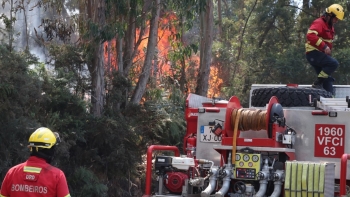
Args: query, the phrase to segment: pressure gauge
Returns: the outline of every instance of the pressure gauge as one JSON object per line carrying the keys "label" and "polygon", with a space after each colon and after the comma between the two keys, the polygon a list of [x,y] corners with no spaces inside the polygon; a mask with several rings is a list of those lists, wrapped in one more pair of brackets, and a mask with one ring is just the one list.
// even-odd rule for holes
{"label": "pressure gauge", "polygon": [[253,162],[257,162],[259,159],[258,155],[253,155],[252,158]]}
{"label": "pressure gauge", "polygon": [[239,162],[239,166],[242,167],[244,166],[244,162],[240,161],[242,162]]}
{"label": "pressure gauge", "polygon": [[246,162],[249,161],[250,158],[249,155],[248,156],[247,154],[243,156],[243,160]]}
{"label": "pressure gauge", "polygon": [[239,161],[241,158],[240,154],[236,154],[236,161]]}

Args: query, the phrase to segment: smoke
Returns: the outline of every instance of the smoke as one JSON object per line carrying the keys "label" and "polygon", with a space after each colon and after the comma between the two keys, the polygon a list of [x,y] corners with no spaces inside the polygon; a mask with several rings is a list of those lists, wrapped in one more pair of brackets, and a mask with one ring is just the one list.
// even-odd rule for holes
{"label": "smoke", "polygon": [[[63,42],[57,38],[57,33],[55,39],[49,39],[47,34],[44,30],[45,25],[43,21],[51,21],[53,24],[53,26],[57,26],[57,21],[65,22],[67,18],[74,14],[78,14],[78,10],[68,11],[64,5],[59,14],[54,10],[53,6],[47,5],[43,5],[41,1],[21,0],[13,1],[15,0],[8,0],[2,8],[2,14],[10,19],[12,13],[12,18],[16,18],[13,24],[12,36],[13,34],[12,43],[13,48],[17,51],[23,51],[27,49],[34,55],[38,58],[40,62],[46,63],[48,59],[48,51],[46,47],[49,42],[58,43]],[[0,39],[6,43],[10,43],[9,31],[4,34],[0,34]],[[4,20],[0,20],[0,27],[4,33],[5,25]]]}
{"label": "smoke", "polygon": [[[20,0],[21,1],[7,1],[2,8],[3,20],[1,21],[0,28],[5,31],[0,35],[2,41],[9,44],[11,41],[13,48],[17,51],[22,51],[29,48],[29,51],[37,56],[41,61],[45,61],[45,52],[44,48],[42,48],[40,43],[36,39],[34,31],[34,27],[38,27],[40,24],[40,18],[42,18],[42,11],[36,6],[36,2]],[[4,21],[5,17],[8,19],[14,19],[12,24],[13,26],[12,33],[5,30],[5,25]]]}

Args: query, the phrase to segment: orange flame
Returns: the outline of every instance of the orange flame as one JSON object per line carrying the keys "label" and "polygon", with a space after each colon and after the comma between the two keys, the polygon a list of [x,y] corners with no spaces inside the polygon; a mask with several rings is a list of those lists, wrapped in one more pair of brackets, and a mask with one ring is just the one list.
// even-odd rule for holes
{"label": "orange flame", "polygon": [[[173,13],[169,13],[161,18],[159,22],[158,35],[158,40],[155,58],[153,62],[155,65],[152,69],[152,75],[157,75],[157,85],[161,84],[164,80],[166,76],[174,77],[174,75],[180,73],[174,73],[174,70],[172,70],[170,62],[168,58],[168,54],[171,49],[170,42],[169,40],[177,33],[176,28],[172,25],[172,21],[176,19],[176,15]],[[147,29],[137,50],[138,50],[135,57],[133,61],[134,63],[133,72],[135,77],[131,79],[134,83],[137,83],[139,74],[141,72],[147,48],[149,32],[149,29]],[[188,92],[195,92],[196,85],[197,81],[195,76],[198,76],[199,59],[198,55],[192,55],[191,58],[186,60],[186,72],[187,86]],[[117,60],[116,40],[114,39],[104,43],[104,55],[106,66],[106,73],[113,71],[118,69]],[[220,92],[220,87],[224,81],[218,77],[218,70],[215,65],[212,65],[210,69],[209,85],[208,96],[211,97],[215,96],[215,97],[219,96]],[[136,33],[138,38],[141,30],[138,29]],[[179,62],[175,62],[172,64],[176,64]]]}
{"label": "orange flame", "polygon": [[217,67],[215,66],[211,66],[210,68],[209,85],[208,92],[207,96],[210,97],[220,97],[220,88],[223,83],[223,81],[220,77],[219,79],[219,71]]}

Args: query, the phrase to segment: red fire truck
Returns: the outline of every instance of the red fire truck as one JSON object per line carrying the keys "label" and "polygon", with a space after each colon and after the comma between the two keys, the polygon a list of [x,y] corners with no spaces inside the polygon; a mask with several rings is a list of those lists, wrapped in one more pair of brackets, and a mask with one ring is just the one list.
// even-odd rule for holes
{"label": "red fire truck", "polygon": [[[178,196],[187,197],[284,197],[322,197],[345,196],[349,193],[350,173],[346,162],[350,157],[350,136],[347,132],[350,127],[350,105],[349,100],[350,86],[335,86],[335,97],[323,90],[314,89],[306,85],[255,85],[251,86],[249,108],[242,108],[239,98],[234,96],[227,100],[208,98],[193,94],[189,95],[186,101],[185,117],[187,121],[187,132],[183,139],[185,153],[181,153],[177,147],[164,145],[153,145],[148,148],[147,157],[146,182],[144,197]],[[174,152],[171,156],[162,155],[152,156],[155,151],[159,152],[163,151]],[[156,176],[156,180],[151,179]]]}

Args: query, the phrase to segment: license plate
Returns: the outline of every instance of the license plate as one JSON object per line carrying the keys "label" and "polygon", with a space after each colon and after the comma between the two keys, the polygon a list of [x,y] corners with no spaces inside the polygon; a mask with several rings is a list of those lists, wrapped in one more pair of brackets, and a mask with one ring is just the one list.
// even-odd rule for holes
{"label": "license plate", "polygon": [[221,135],[219,136],[215,135],[212,131],[212,128],[213,130],[214,126],[201,126],[200,131],[200,141],[203,142],[221,142]]}

